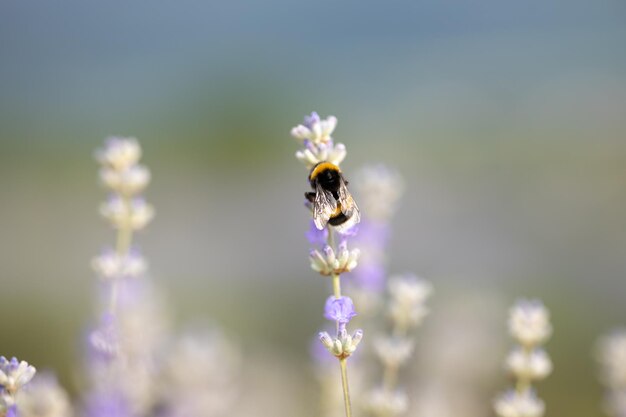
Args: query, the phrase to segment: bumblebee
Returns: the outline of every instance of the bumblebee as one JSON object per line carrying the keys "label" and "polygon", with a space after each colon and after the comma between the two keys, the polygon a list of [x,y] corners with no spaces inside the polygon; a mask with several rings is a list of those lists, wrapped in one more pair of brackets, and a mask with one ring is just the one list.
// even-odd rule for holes
{"label": "bumblebee", "polygon": [[306,192],[305,197],[312,205],[314,222],[317,228],[321,230],[328,224],[335,227],[340,232],[345,231],[360,221],[360,213],[357,205],[347,188],[348,182],[344,177],[338,166],[329,162],[323,161],[315,165],[311,170],[308,179],[311,187],[315,192]]}

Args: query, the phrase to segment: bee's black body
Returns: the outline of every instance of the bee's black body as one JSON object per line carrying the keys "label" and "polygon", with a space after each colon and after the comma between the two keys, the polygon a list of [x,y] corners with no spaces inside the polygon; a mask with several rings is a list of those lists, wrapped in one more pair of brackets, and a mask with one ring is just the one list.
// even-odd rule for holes
{"label": "bee's black body", "polygon": [[360,218],[358,208],[352,197],[347,190],[347,182],[343,176],[338,166],[329,162],[324,161],[317,164],[313,167],[309,175],[309,183],[316,192],[306,192],[305,196],[309,202],[313,204],[314,218],[317,227],[320,229],[327,223],[333,226],[343,226],[347,227],[359,222]]}
{"label": "bee's black body", "polygon": [[335,199],[338,199],[338,193],[341,182],[342,177],[341,172],[332,168],[326,168],[316,173],[315,178],[310,175],[309,180],[312,188],[315,189],[318,183],[323,189],[330,191]]}

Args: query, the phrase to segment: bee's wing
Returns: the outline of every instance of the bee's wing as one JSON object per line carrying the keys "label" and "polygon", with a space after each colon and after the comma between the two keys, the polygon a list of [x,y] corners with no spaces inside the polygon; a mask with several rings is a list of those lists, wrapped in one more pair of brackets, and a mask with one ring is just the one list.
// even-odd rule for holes
{"label": "bee's wing", "polygon": [[358,207],[354,199],[350,193],[347,188],[346,182],[342,177],[340,184],[339,191],[338,189],[339,202],[341,206],[341,210],[343,214],[351,220],[350,223],[355,224],[360,221],[360,212]]}
{"label": "bee's wing", "polygon": [[317,229],[322,230],[326,225],[331,215],[336,209],[336,202],[330,191],[325,190],[319,185],[317,185],[313,207],[313,218]]}

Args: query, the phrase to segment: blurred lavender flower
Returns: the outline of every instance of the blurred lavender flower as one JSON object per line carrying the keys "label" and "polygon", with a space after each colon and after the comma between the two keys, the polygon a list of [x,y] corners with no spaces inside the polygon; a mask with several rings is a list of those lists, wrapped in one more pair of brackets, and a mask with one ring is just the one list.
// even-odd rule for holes
{"label": "blurred lavender flower", "polygon": [[547,340],[552,332],[552,327],[549,321],[549,312],[539,300],[520,300],[510,309],[509,324],[509,330],[512,336],[520,345],[509,354],[506,361],[506,367],[515,376],[517,383],[515,390],[510,390],[499,396],[494,402],[494,409],[500,417],[542,417],[545,410],[545,405],[537,396],[531,385],[533,381],[542,380],[552,372],[552,364],[549,357],[539,346]]}
{"label": "blurred lavender flower", "polygon": [[600,377],[606,389],[604,403],[605,412],[612,417],[626,417],[626,329],[619,328],[604,336],[597,342],[595,355],[600,365]]}
{"label": "blurred lavender flower", "polygon": [[55,376],[50,373],[37,374],[26,390],[21,391],[17,399],[20,417],[71,417],[73,413],[69,396],[66,392],[59,384]]}
{"label": "blurred lavender flower", "polygon": [[194,332],[177,337],[165,353],[163,371],[159,379],[159,395],[161,399],[160,408],[164,409],[166,417],[183,417],[232,415],[232,411],[239,394],[237,379],[240,369],[241,356],[237,347],[217,331],[200,333]]}
{"label": "blurred lavender flower", "polygon": [[142,150],[134,138],[113,137],[107,140],[103,149],[96,154],[101,165],[100,180],[113,194],[101,208],[101,213],[117,232],[116,248],[106,250],[92,261],[92,267],[105,286],[109,307],[94,330],[89,334],[87,371],[91,390],[85,395],[84,406],[86,417],[194,417],[206,415],[225,415],[231,411],[236,391],[237,349],[216,334],[209,337],[193,334],[169,340],[169,320],[162,295],[147,278],[147,263],[136,247],[131,247],[134,232],[145,227],[153,217],[154,209],[138,195],[148,184],[150,177],[148,169],[138,164]]}
{"label": "blurred lavender flower", "polygon": [[26,384],[33,378],[36,372],[36,369],[25,361],[20,361],[14,357],[8,360],[3,356],[0,356],[0,386],[3,392],[9,395],[14,395]]}
{"label": "blurred lavender flower", "polygon": [[138,194],[146,187],[150,178],[148,169],[138,164],[141,154],[141,149],[135,138],[112,137],[107,140],[104,147],[95,154],[101,164],[100,177],[103,184],[113,192],[110,198],[101,208],[101,214],[110,221],[111,225],[117,232],[116,250],[106,250],[92,261],[92,267],[101,279],[109,284],[109,309],[102,314],[101,323],[90,333],[88,346],[89,354],[88,372],[92,388],[86,399],[87,415],[141,416],[149,414],[156,403],[155,393],[156,389],[155,381],[158,371],[156,356],[167,322],[160,299],[147,280],[128,279],[143,277],[146,272],[146,262],[136,249],[131,249],[133,232],[145,227],[152,218],[154,211]]}
{"label": "blurred lavender flower", "polygon": [[545,405],[542,400],[538,398],[533,390],[528,390],[521,392],[514,390],[509,390],[499,397],[494,404],[494,408],[499,417],[540,417],[544,415],[545,409]]}
{"label": "blurred lavender flower", "polygon": [[17,411],[16,397],[23,387],[30,382],[36,373],[36,369],[25,361],[20,361],[14,357],[8,360],[3,356],[0,356],[0,417],[17,417]]}
{"label": "blurred lavender flower", "polygon": [[112,389],[110,391],[95,393],[90,396],[87,401],[87,405],[84,413],[86,417],[132,417],[136,416],[130,411],[130,405],[128,401],[120,390]]}
{"label": "blurred lavender flower", "polygon": [[108,281],[116,279],[138,278],[144,275],[147,269],[147,264],[145,260],[141,255],[138,249],[132,247],[128,254],[119,254],[111,249],[106,249],[98,256],[92,260],[92,268],[103,281]]}
{"label": "blurred lavender flower", "polygon": [[433,291],[430,283],[415,276],[409,274],[393,277],[388,282],[389,299],[387,305],[388,313],[392,326],[390,335],[375,337],[374,351],[383,366],[382,382],[379,386],[370,391],[366,405],[369,412],[376,416],[397,416],[405,413],[408,409],[408,397],[403,389],[398,388],[399,373],[402,367],[406,365],[414,351],[415,343],[410,334],[411,330],[419,326],[429,311],[424,304]]}
{"label": "blurred lavender flower", "polygon": [[106,139],[104,147],[96,151],[95,155],[97,160],[103,167],[113,169],[122,172],[130,168],[138,162],[142,153],[141,149],[136,139],[131,137],[125,137],[113,136]]}

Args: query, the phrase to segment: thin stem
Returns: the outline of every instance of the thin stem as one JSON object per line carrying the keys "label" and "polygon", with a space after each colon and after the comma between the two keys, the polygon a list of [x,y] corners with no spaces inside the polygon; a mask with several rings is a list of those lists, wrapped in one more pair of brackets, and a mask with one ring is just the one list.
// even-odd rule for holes
{"label": "thin stem", "polygon": [[345,408],[346,417],[351,417],[352,415],[351,405],[350,398],[348,382],[347,367],[347,358],[342,358],[338,361],[340,361],[342,384],[343,393]]}
{"label": "thin stem", "polygon": [[[118,229],[116,243],[116,252],[119,257],[127,257],[132,241],[132,228],[130,224],[130,218]],[[114,315],[116,311],[119,291],[119,279],[115,279],[111,282],[110,305],[110,313]],[[130,197],[127,196],[122,196],[122,200],[126,211],[130,217],[131,207]]]}
{"label": "thin stem", "polygon": [[[347,358],[344,357],[339,359],[341,371],[342,388],[343,392],[344,401],[346,417],[352,417],[352,414],[350,398],[347,370]],[[337,298],[341,297],[341,289],[340,274],[333,274],[332,277],[333,295]],[[331,227],[327,227],[328,233],[327,244],[335,251],[336,251],[334,235],[334,231]],[[337,331],[339,334],[339,322],[337,322]]]}
{"label": "thin stem", "polygon": [[329,226],[325,226],[327,227],[328,234],[327,241],[328,246],[330,246],[333,250],[337,249],[335,248],[334,229]]}
{"label": "thin stem", "polygon": [[385,367],[383,377],[383,386],[385,390],[389,392],[393,391],[397,381],[398,377],[398,367],[396,366],[389,365]]}
{"label": "thin stem", "polygon": [[333,293],[334,297],[338,298],[341,297],[341,292],[340,275],[336,274],[333,274],[332,277]]}

